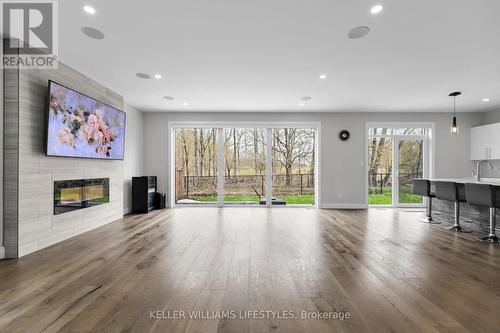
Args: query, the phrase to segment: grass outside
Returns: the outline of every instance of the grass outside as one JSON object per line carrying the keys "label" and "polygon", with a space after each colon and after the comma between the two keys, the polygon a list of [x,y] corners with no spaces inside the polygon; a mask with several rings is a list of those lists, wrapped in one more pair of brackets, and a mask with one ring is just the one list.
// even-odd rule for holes
{"label": "grass outside", "polygon": [[[392,205],[392,193],[391,188],[383,188],[383,194],[377,193],[373,190],[370,191],[369,196],[369,205]],[[297,204],[310,205],[314,204],[314,195],[292,195],[290,196],[282,196],[287,204]],[[402,188],[399,199],[400,203],[415,203],[417,204],[422,203],[422,197],[417,195],[412,194],[410,188]],[[238,195],[236,196],[224,196],[224,202],[232,203],[243,202],[252,202],[259,203],[259,197],[250,195]],[[217,196],[201,196],[199,197],[191,197],[190,199],[201,202],[210,203],[217,203]]]}
{"label": "grass outside", "polygon": [[[372,188],[370,187],[368,200],[370,205],[392,205],[392,191],[390,187],[383,188],[383,193],[378,193]],[[402,187],[399,196],[399,203],[407,203],[412,204],[410,203],[421,204],[422,202],[422,196],[414,195],[409,187]]]}
{"label": "grass outside", "polygon": [[[375,189],[370,189],[368,201],[370,205],[392,205],[392,192],[390,186],[383,189],[383,194],[377,193]],[[297,204],[310,205],[314,204],[314,195],[291,195],[289,196],[282,196],[287,204]],[[422,203],[422,197],[411,193],[411,189],[403,187],[400,193],[399,199],[400,203],[413,203],[417,204]],[[232,203],[243,202],[252,202],[259,203],[259,197],[254,195],[237,195],[235,196],[224,196],[224,202]],[[208,203],[217,203],[217,196],[200,196],[198,197],[191,197],[190,199],[197,201]]]}
{"label": "grass outside", "polygon": [[[314,195],[293,195],[291,196],[282,196],[287,204],[299,204],[310,205],[314,204]],[[229,202],[233,203],[240,202],[252,202],[259,203],[259,197],[254,195],[255,196],[249,195],[239,195],[237,196],[224,196],[224,202]],[[217,196],[203,196],[201,197],[191,197],[190,199],[202,202],[210,202],[217,203]]]}

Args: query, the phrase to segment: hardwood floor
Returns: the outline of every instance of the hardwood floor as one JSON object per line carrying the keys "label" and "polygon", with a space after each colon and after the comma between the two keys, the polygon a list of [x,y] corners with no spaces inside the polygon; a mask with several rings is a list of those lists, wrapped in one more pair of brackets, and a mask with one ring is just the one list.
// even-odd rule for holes
{"label": "hardwood floor", "polygon": [[[416,221],[422,213],[388,209],[357,211],[301,209],[218,208],[181,208],[131,216],[19,259],[0,261],[0,332],[325,332],[500,332],[500,246],[477,242],[472,235],[451,234],[440,225],[426,225]],[[311,316],[319,312],[332,316],[349,313],[349,319],[304,319],[302,310]],[[248,310],[277,311],[272,314],[251,313],[261,319],[248,319]],[[208,319],[191,318],[196,314],[212,317]],[[164,319],[182,315],[186,318]],[[298,319],[284,319],[285,314]],[[237,318],[218,318],[232,315]]]}

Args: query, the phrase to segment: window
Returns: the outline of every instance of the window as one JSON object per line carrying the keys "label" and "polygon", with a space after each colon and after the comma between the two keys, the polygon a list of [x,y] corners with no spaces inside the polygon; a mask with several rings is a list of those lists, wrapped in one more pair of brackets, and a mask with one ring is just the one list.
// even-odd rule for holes
{"label": "window", "polygon": [[224,203],[241,204],[260,204],[261,198],[265,198],[266,194],[266,168],[265,164],[266,158],[266,129],[260,128],[224,128]]}
{"label": "window", "polygon": [[403,135],[426,135],[426,131],[427,132],[425,128],[387,128],[381,127],[379,128],[369,128],[368,132],[369,136],[382,136]]}
{"label": "window", "polygon": [[175,203],[179,205],[205,205],[209,204],[226,205],[313,205],[317,202],[316,195],[316,161],[317,157],[316,146],[317,128],[301,127],[289,127],[285,128],[228,126],[222,127],[173,127],[172,131],[175,142],[173,150],[174,168],[172,179]]}
{"label": "window", "polygon": [[315,163],[315,130],[311,129],[295,128],[281,128],[272,130],[272,169],[273,175],[272,180],[273,196],[282,199],[291,204],[314,204],[315,191],[314,187]]}
{"label": "window", "polygon": [[423,204],[422,196],[413,195],[412,179],[421,178],[428,174],[429,150],[428,145],[431,127],[391,127],[389,123],[387,126],[368,127],[368,154],[367,158],[368,174],[368,204],[373,205],[398,206],[419,206]]}
{"label": "window", "polygon": [[218,162],[217,145],[218,138],[216,128],[179,128],[175,130],[175,197],[176,203],[184,204],[197,203],[217,203],[218,171],[217,160]]}

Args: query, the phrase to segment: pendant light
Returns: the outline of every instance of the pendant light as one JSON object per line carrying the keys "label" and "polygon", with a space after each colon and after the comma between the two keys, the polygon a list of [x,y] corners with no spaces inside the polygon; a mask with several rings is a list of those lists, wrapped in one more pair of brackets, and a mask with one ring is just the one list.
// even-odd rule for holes
{"label": "pendant light", "polygon": [[454,101],[453,119],[452,121],[451,134],[455,134],[454,135],[458,134],[458,128],[456,116],[456,96],[462,95],[461,94],[461,92],[454,92],[449,94],[450,97],[453,97]]}

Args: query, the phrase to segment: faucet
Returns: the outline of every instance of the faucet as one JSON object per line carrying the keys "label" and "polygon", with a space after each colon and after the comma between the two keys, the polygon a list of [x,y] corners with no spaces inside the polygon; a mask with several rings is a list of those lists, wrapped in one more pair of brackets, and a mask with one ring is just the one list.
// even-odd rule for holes
{"label": "faucet", "polygon": [[490,169],[494,169],[493,168],[490,162],[491,161],[486,160],[478,160],[476,164],[475,180],[476,182],[480,182],[481,181],[480,170],[480,165],[482,161],[487,162],[488,165]]}

